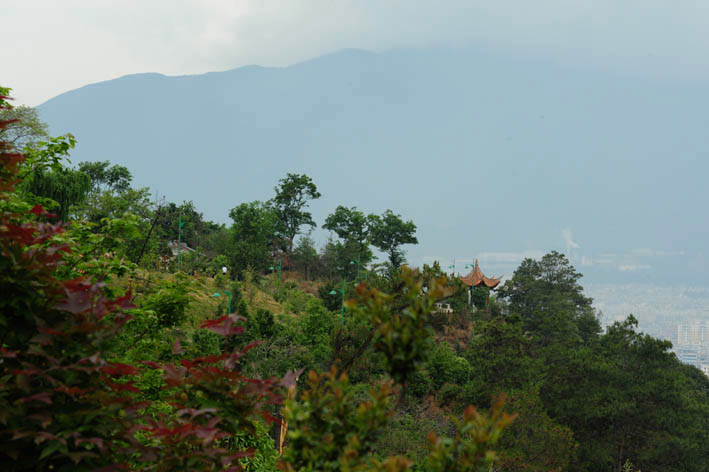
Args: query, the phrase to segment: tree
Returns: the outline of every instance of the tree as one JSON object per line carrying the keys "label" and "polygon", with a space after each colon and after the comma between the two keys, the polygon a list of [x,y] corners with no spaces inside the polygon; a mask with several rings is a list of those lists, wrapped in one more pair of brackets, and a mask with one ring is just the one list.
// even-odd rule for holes
{"label": "tree", "polygon": [[397,269],[405,261],[404,252],[400,247],[405,244],[418,244],[418,240],[415,236],[416,226],[411,220],[407,221],[402,220],[400,215],[395,214],[390,210],[386,210],[381,216],[373,215],[368,216],[370,231],[370,240],[375,247],[388,254],[390,263],[393,269]]}
{"label": "tree", "polygon": [[255,270],[261,272],[265,271],[271,263],[271,253],[278,221],[275,210],[259,201],[249,203],[243,203],[230,210],[229,215],[233,222],[230,230],[231,236],[231,245],[227,253],[234,274],[239,274],[250,265]]}
{"label": "tree", "polygon": [[336,233],[343,241],[345,246],[354,252],[354,256],[352,260],[359,261],[360,266],[364,266],[372,260],[373,255],[369,247],[370,224],[371,220],[355,207],[348,208],[342,206],[338,206],[334,213],[329,215],[322,227]]}
{"label": "tree", "polygon": [[320,198],[321,195],[310,177],[306,175],[288,173],[286,178],[280,180],[278,186],[274,187],[276,195],[270,202],[276,212],[278,224],[277,229],[280,236],[286,241],[288,254],[292,252],[294,238],[299,232],[301,226],[305,225],[316,226],[311,214],[304,209],[308,207],[309,201]]}
{"label": "tree", "polygon": [[370,228],[369,227],[370,222],[364,214],[355,207],[348,208],[342,206],[338,206],[334,213],[329,215],[322,227],[336,233],[342,239],[348,241],[353,241],[364,247],[367,246]]}
{"label": "tree", "polygon": [[539,261],[528,258],[523,261],[510,279],[499,289],[499,297],[509,301],[509,315],[519,315],[522,319],[525,329],[543,337],[546,344],[550,343],[552,337],[569,341],[578,338],[585,341],[592,339],[600,333],[600,325],[592,304],[592,299],[584,295],[583,288],[578,282],[582,276],[569,262],[563,254],[554,251],[544,256]]}
{"label": "tree", "polygon": [[81,172],[70,169],[55,169],[38,170],[30,174],[23,182],[23,189],[38,197],[51,200],[51,202],[43,201],[44,205],[51,209],[57,220],[62,221],[68,221],[71,207],[86,200],[90,184],[88,176]]}
{"label": "tree", "polygon": [[49,139],[49,132],[48,125],[40,120],[37,110],[35,108],[24,106],[19,106],[12,108],[4,108],[0,110],[0,120],[5,121],[11,121],[4,129],[0,131],[0,139],[7,143],[10,148],[17,150],[22,150],[28,147],[34,147],[41,141]]}
{"label": "tree", "polygon": [[86,161],[78,164],[78,169],[88,175],[91,180],[91,192],[96,192],[108,190],[119,191],[124,191],[130,188],[132,177],[131,173],[126,167],[118,165],[111,165],[109,161],[88,162]]}
{"label": "tree", "polygon": [[308,281],[320,262],[317,251],[314,246],[315,243],[309,233],[305,235],[301,236],[296,247],[293,252],[293,259],[296,269],[304,273],[307,281]]}
{"label": "tree", "polygon": [[51,209],[59,221],[66,221],[69,217],[71,208],[85,201],[90,191],[90,179],[85,173],[67,168],[62,164],[62,160],[67,159],[70,151],[75,145],[75,139],[70,135],[53,138],[38,143],[33,147],[26,149],[27,158],[23,164],[23,180],[20,186],[21,190],[40,198],[32,199],[34,203],[41,204]]}

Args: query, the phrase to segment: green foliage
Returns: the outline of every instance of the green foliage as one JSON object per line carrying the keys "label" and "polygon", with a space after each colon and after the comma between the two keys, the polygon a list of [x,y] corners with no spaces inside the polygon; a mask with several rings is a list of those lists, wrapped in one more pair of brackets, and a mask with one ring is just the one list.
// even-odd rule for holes
{"label": "green foliage", "polygon": [[490,448],[496,444],[502,432],[512,421],[514,417],[503,412],[504,396],[501,396],[493,405],[491,411],[487,415],[479,413],[473,406],[466,408],[462,420],[456,420],[457,431],[454,438],[440,438],[431,432],[429,439],[431,446],[431,453],[426,461],[425,470],[432,472],[488,472],[497,460],[497,456]]}
{"label": "green foliage", "polygon": [[270,256],[273,245],[273,239],[276,231],[277,215],[271,208],[258,201],[243,203],[230,210],[229,215],[233,222],[230,231],[230,244],[227,256],[229,260],[229,266],[236,274],[240,274],[249,267],[259,272],[265,272],[270,264]]}
{"label": "green foliage", "polygon": [[185,322],[186,309],[189,302],[187,281],[183,278],[178,278],[175,282],[167,281],[162,282],[153,293],[146,296],[142,302],[141,307],[146,310],[150,310],[156,314],[159,328],[166,328],[178,326]]}
{"label": "green foliage", "polygon": [[577,445],[574,440],[572,431],[567,427],[558,424],[549,417],[539,397],[537,389],[533,385],[513,393],[505,408],[517,414],[517,418],[506,431],[499,443],[500,466],[503,471],[521,471],[548,472],[566,470],[574,456]]}
{"label": "green foliage", "polygon": [[520,315],[525,329],[538,335],[544,344],[550,344],[562,341],[570,343],[581,341],[587,341],[600,334],[600,326],[592,306],[592,300],[583,294],[583,289],[578,282],[581,276],[569,263],[563,254],[553,251],[543,257],[540,261],[525,259],[512,277],[499,290],[499,297],[509,301],[509,313]]}
{"label": "green foliage", "polygon": [[125,191],[129,189],[132,180],[132,176],[130,172],[126,167],[118,165],[111,165],[109,161],[100,161],[96,162],[80,162],[77,169],[90,177],[91,183],[91,189],[92,193],[109,190],[118,191]]}
{"label": "green foliage", "polygon": [[429,372],[436,373],[432,377],[434,389],[438,390],[446,383],[450,383],[459,385],[463,385],[469,380],[472,370],[471,366],[465,358],[456,355],[447,343],[444,342],[436,345],[432,350],[426,363],[426,367]]}
{"label": "green foliage", "polygon": [[405,244],[418,244],[418,240],[415,236],[416,226],[412,221],[406,221],[402,220],[400,215],[394,214],[391,210],[387,210],[381,216],[373,215],[369,215],[370,240],[375,247],[388,254],[390,263],[393,269],[398,269],[405,260],[403,251],[400,247]]}
{"label": "green foliage", "polygon": [[61,162],[68,159],[71,150],[75,147],[76,141],[73,135],[68,134],[56,137],[51,137],[45,141],[41,141],[24,150],[24,159],[17,175],[22,179],[26,178],[29,173],[36,172],[41,172],[49,169],[57,171],[65,167]]}
{"label": "green foliage", "polygon": [[321,196],[311,178],[306,175],[288,173],[286,177],[278,181],[279,185],[274,188],[276,194],[270,203],[275,211],[277,218],[277,233],[287,244],[287,249],[290,254],[293,248],[293,241],[303,225],[315,226],[312,215],[305,210],[311,200],[317,199]]}
{"label": "green foliage", "polygon": [[246,472],[276,472],[279,456],[267,427],[264,423],[259,421],[255,423],[255,433],[243,432],[238,432],[233,439],[235,447],[240,450],[253,450],[253,456],[240,460],[240,463]]}
{"label": "green foliage", "polygon": [[284,471],[338,471],[363,470],[368,461],[375,440],[391,416],[391,408],[390,383],[372,387],[363,401],[357,401],[355,390],[351,388],[346,374],[333,371],[320,375],[312,371],[308,374],[307,386],[299,399],[286,400],[285,413],[290,427],[288,434],[289,446],[284,458]]}
{"label": "green foliage", "polygon": [[406,306],[400,311],[396,310],[395,297],[384,294],[375,289],[367,288],[364,283],[357,287],[358,298],[356,302],[349,301],[347,305],[359,319],[371,323],[374,327],[373,342],[376,349],[385,355],[387,367],[392,378],[399,383],[405,384],[408,376],[423,362],[431,348],[432,331],[427,321],[434,303],[441,295],[441,289],[437,283],[423,295],[417,273],[404,266],[401,276],[403,287],[400,294],[406,301]]}
{"label": "green foliage", "polygon": [[278,331],[280,327],[276,322],[272,312],[264,309],[259,309],[248,318],[248,331],[257,339],[267,339],[273,337]]}
{"label": "green foliage", "polygon": [[472,368],[472,384],[468,386],[471,396],[467,400],[478,405],[486,405],[491,396],[499,392],[520,389],[533,382],[540,377],[543,370],[543,362],[540,358],[533,340],[528,334],[524,332],[520,324],[505,323],[503,320],[497,319],[489,322],[477,322],[468,349],[463,353]]}
{"label": "green foliage", "polygon": [[358,210],[354,207],[350,208],[338,206],[334,213],[329,215],[322,227],[331,231],[335,232],[342,241],[339,245],[338,252],[342,253],[346,253],[345,257],[337,261],[337,266],[343,266],[351,261],[359,261],[360,267],[365,267],[373,259],[373,255],[369,247],[370,225],[374,220],[370,217],[365,216],[364,213]]}
{"label": "green foliage", "polygon": [[75,139],[70,135],[66,135],[40,142],[27,151],[29,156],[25,164],[24,179],[21,186],[21,190],[35,197],[32,201],[52,209],[59,221],[66,221],[73,206],[82,203],[86,198],[90,189],[90,179],[85,173],[65,168],[59,162],[68,156],[69,152],[75,145]]}
{"label": "green foliage", "polygon": [[317,251],[314,246],[315,242],[308,234],[300,237],[298,243],[293,251],[292,258],[293,268],[305,275],[306,280],[308,280],[318,272],[320,262]]}
{"label": "green foliage", "polygon": [[329,282],[322,285],[318,288],[318,295],[327,309],[331,311],[338,311],[341,306],[341,294],[337,293],[336,289],[338,284]]}

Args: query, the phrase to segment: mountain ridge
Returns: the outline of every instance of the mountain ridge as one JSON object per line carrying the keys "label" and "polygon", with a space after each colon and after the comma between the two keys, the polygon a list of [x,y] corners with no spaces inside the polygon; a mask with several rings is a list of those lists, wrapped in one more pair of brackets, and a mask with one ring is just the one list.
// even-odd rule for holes
{"label": "mountain ridge", "polygon": [[701,208],[709,202],[700,178],[709,171],[709,140],[705,137],[707,97],[701,84],[667,81],[643,81],[479,50],[434,48],[377,52],[342,50],[285,67],[244,66],[228,70],[190,75],[134,74],[80,88],[55,97],[38,107],[54,133],[73,132],[79,141],[72,160],[110,160],[130,167],[139,185],[155,186],[171,200],[193,200],[207,217],[225,222],[228,209],[243,201],[270,199],[273,185],[289,171],[311,174],[324,196],[311,208],[318,223],[340,203],[376,213],[389,207],[418,223],[420,246],[408,248],[413,263],[434,258],[449,260],[467,253],[563,249],[561,229],[572,228],[588,258],[610,252],[619,254],[614,274],[620,277],[621,259],[635,248],[651,248],[657,251],[684,250],[688,255],[669,264],[657,258],[651,266],[679,277],[687,270],[695,277],[689,258],[704,257],[709,224],[701,220]]}

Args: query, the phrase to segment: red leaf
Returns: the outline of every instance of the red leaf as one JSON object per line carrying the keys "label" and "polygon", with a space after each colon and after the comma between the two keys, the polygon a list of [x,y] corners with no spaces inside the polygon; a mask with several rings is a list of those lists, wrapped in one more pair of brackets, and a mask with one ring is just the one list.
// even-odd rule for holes
{"label": "red leaf", "polygon": [[82,313],[87,311],[92,307],[93,297],[87,291],[68,291],[66,299],[56,304],[54,308],[76,314]]}
{"label": "red leaf", "polygon": [[30,210],[29,209],[29,213],[32,213],[38,216],[39,216],[45,213],[45,211],[41,205],[37,204]]}
{"label": "red leaf", "polygon": [[16,358],[19,351],[11,351],[4,347],[0,348],[0,357],[7,358]]}
{"label": "red leaf", "polygon": [[31,401],[35,401],[42,402],[48,404],[52,404],[52,400],[50,392],[42,392],[28,397],[21,398],[19,401],[23,403]]}
{"label": "red leaf", "polygon": [[179,339],[176,339],[173,345],[173,347],[172,354],[175,355],[184,352],[181,346]]}
{"label": "red leaf", "polygon": [[101,371],[113,377],[128,375],[134,375],[139,372],[137,368],[131,365],[120,363],[113,363],[113,364],[101,367]]}

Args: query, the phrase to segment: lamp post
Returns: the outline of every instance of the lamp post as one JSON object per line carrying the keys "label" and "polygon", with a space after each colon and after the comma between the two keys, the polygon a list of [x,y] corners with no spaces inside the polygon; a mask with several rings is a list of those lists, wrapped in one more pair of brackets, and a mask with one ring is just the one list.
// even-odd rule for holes
{"label": "lamp post", "polygon": [[[472,296],[473,290],[474,288],[472,284],[472,277],[471,280],[471,286],[468,292],[468,303],[471,307],[471,311],[472,309],[473,303]],[[465,267],[474,270],[475,266],[474,264],[466,264]]]}
{"label": "lamp post", "polygon": [[343,277],[343,280],[342,289],[331,290],[328,294],[333,295],[337,294],[337,292],[341,292],[342,296],[341,311],[341,323],[343,326],[344,322],[344,307],[345,295],[346,281]]}
{"label": "lamp post", "polygon": [[279,283],[282,282],[282,260],[279,260],[279,264],[275,267],[274,266],[270,266],[269,269],[271,271],[278,270]]}
{"label": "lamp post", "polygon": [[181,219],[181,212],[182,214],[181,210],[179,215],[178,222],[178,271],[181,271],[181,230],[184,224]]}
{"label": "lamp post", "polygon": [[449,269],[452,269],[453,278],[455,275],[456,263],[454,258],[453,260],[453,264],[448,266]]}
{"label": "lamp post", "polygon": [[[231,280],[229,277],[228,282],[228,287],[229,287],[228,291],[224,290],[222,290],[228,297],[228,314],[232,313],[231,312],[231,297],[232,293],[231,284]],[[222,271],[223,275],[227,275],[227,268],[225,265],[223,268],[222,266]],[[221,293],[218,291],[213,294],[214,297],[220,297]]]}
{"label": "lamp post", "polygon": [[359,281],[360,269],[360,255],[359,253],[356,262],[354,260],[350,260],[349,263],[350,265],[357,264],[357,274],[355,280],[355,281]]}

